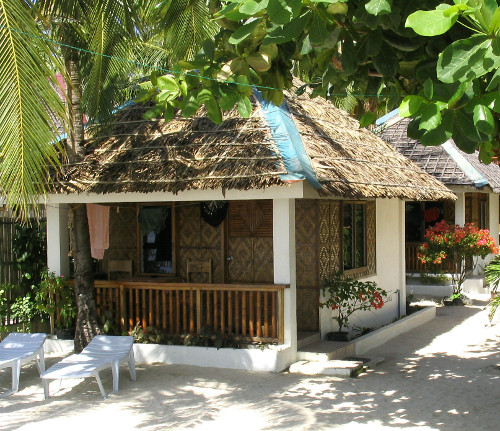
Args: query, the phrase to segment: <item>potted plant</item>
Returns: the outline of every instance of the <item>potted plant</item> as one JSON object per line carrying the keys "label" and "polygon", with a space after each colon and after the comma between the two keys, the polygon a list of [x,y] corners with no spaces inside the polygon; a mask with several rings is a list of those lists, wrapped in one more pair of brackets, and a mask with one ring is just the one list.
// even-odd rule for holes
{"label": "potted plant", "polygon": [[[447,224],[444,220],[428,228],[425,235],[427,241],[421,246],[418,256],[422,263],[436,265],[440,265],[447,259],[451,265],[451,274],[453,289],[453,293],[450,298],[455,304],[462,299],[462,286],[466,279],[473,271],[477,265],[479,255],[483,259],[490,254],[498,254],[499,250],[490,234],[488,230],[478,228],[472,223],[468,223],[463,226]],[[470,261],[472,264],[467,265]]]}
{"label": "potted plant", "polygon": [[325,302],[320,302],[321,308],[329,308],[335,312],[333,319],[337,321],[338,325],[338,332],[327,334],[327,339],[331,341],[336,340],[348,341],[349,333],[342,330],[349,327],[349,318],[355,312],[361,310],[368,310],[372,309],[376,310],[382,308],[387,297],[387,292],[377,286],[376,282],[370,281],[364,282],[350,278],[340,273],[338,273],[331,278],[323,282],[322,293]]}
{"label": "potted plant", "polygon": [[35,296],[35,302],[37,310],[49,317],[50,327],[51,334],[57,333],[58,337],[64,339],[73,338],[74,330],[74,320],[76,313],[76,306],[73,288],[65,277],[61,276],[56,276],[53,272],[43,271],[40,284]]}

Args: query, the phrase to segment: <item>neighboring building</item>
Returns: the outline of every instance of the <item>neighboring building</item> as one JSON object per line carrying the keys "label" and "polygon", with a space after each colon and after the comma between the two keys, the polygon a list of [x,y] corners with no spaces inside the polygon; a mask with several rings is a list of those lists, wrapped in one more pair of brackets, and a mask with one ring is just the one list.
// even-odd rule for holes
{"label": "neighboring building", "polygon": [[[459,149],[451,139],[441,146],[424,146],[419,142],[408,137],[406,132],[410,119],[402,118],[394,111],[379,120],[379,136],[395,148],[396,150],[447,186],[458,198],[456,202],[444,201],[406,202],[406,267],[408,274],[426,271],[416,258],[417,250],[424,239],[425,228],[444,218],[448,223],[463,225],[471,222],[483,229],[488,229],[498,244],[499,236],[499,204],[500,182],[500,166],[494,163],[486,165],[479,161],[478,153],[468,154]],[[476,274],[481,274],[486,261],[477,266]],[[482,288],[482,277],[478,286]]]}
{"label": "neighboring building", "polygon": [[321,281],[338,271],[375,281],[390,294],[391,300],[381,310],[357,315],[356,325],[378,327],[405,313],[404,300],[397,301],[405,285],[404,234],[404,202],[456,199],[445,186],[404,157],[324,99],[286,94],[285,103],[279,108],[262,100],[258,92],[254,92],[252,117],[242,120],[235,110],[226,115],[221,125],[213,124],[200,110],[195,118],[176,117],[172,122],[141,119],[147,107],[135,105],[116,113],[116,122],[98,139],[88,141],[88,154],[82,163],[66,166],[47,202],[49,270],[69,274],[67,222],[70,205],[91,203],[109,206],[109,245],[100,264],[103,275],[117,260],[134,263],[126,281],[102,280],[96,282],[100,312],[111,311],[126,331],[139,322],[144,326],[154,325],[169,334],[198,332],[205,326],[258,340],[278,342],[276,349],[246,350],[241,354],[262,356],[232,361],[237,352],[227,348],[224,361],[212,359],[206,348],[198,354],[195,349],[165,361],[279,371],[296,360],[297,338],[302,330],[326,333],[335,329],[331,311],[318,308]]}

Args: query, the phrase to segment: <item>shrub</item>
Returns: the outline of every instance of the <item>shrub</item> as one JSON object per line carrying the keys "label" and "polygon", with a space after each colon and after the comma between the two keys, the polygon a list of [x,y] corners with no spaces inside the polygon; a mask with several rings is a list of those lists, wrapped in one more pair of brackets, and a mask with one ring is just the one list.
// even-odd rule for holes
{"label": "shrub", "polygon": [[[463,284],[466,279],[473,271],[477,264],[477,256],[484,258],[490,254],[497,254],[499,250],[495,243],[495,241],[490,235],[488,230],[479,229],[472,223],[463,226],[447,224],[444,220],[426,230],[425,237],[427,241],[421,246],[418,256],[422,263],[431,264],[442,264],[443,260],[449,260],[452,264],[452,270],[451,275],[454,288],[453,294],[461,294]],[[467,267],[466,262],[468,259],[472,260],[472,268]]]}
{"label": "shrub", "polygon": [[338,332],[341,332],[343,328],[349,328],[349,319],[352,314],[359,310],[368,310],[372,309],[376,310],[382,308],[387,297],[387,292],[377,286],[376,282],[370,281],[364,282],[346,277],[345,275],[339,273],[330,279],[324,281],[322,289],[322,293],[325,301],[320,303],[321,308],[328,308],[337,312],[333,318],[337,321],[339,328]]}

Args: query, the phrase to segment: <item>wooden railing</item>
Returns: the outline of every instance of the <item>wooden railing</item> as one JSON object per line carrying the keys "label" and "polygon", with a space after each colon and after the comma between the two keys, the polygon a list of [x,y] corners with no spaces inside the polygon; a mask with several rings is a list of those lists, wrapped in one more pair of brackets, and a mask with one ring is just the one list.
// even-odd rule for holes
{"label": "wooden railing", "polygon": [[[445,259],[441,265],[434,265],[433,264],[434,268],[429,267],[428,265],[422,263],[417,257],[418,252],[420,247],[423,244],[419,242],[407,242],[405,245],[406,273],[429,273],[427,272],[435,273],[433,272],[440,273],[438,272],[451,273],[454,269],[453,262]],[[466,261],[467,268],[472,268],[472,260],[470,259]]]}
{"label": "wooden railing", "polygon": [[105,312],[112,313],[114,321],[119,322],[122,331],[130,331],[139,323],[144,329],[153,326],[170,335],[197,334],[206,326],[211,326],[213,330],[244,337],[255,341],[284,342],[284,290],[288,285],[247,285],[223,284],[166,283],[107,281],[95,281],[97,306],[101,320]]}

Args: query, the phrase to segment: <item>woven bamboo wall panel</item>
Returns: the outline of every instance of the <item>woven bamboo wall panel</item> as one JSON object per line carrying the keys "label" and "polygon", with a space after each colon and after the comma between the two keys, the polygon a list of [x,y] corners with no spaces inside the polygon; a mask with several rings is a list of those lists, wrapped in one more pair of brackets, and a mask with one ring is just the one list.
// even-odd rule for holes
{"label": "woven bamboo wall panel", "polygon": [[299,288],[303,286],[319,286],[318,269],[318,245],[297,245],[296,250],[297,287]]}
{"label": "woven bamboo wall panel", "polygon": [[179,206],[175,208],[177,218],[178,232],[178,241],[179,247],[191,247],[189,248],[201,247],[201,218],[199,206],[198,204],[191,205]]}
{"label": "woven bamboo wall panel", "polygon": [[367,250],[367,260],[368,274],[372,274],[376,273],[376,204],[374,201],[367,203],[366,210],[366,226],[367,242],[366,246]]}
{"label": "woven bamboo wall panel", "polygon": [[274,283],[273,251],[273,238],[263,238],[257,237],[253,239],[253,253],[254,277],[253,281],[256,283]]}
{"label": "woven bamboo wall panel", "polygon": [[318,213],[318,202],[311,200],[296,200],[296,244],[318,244],[318,224],[319,220]]}
{"label": "woven bamboo wall panel", "polygon": [[253,239],[250,237],[234,237],[229,240],[228,254],[231,259],[229,262],[228,273],[230,281],[235,282],[253,282]]}
{"label": "woven bamboo wall panel", "polygon": [[303,287],[297,290],[297,323],[299,331],[317,331],[319,328],[319,287]]}
{"label": "woven bamboo wall panel", "polygon": [[342,266],[342,244],[340,235],[341,225],[340,214],[341,206],[341,202],[331,202],[323,201],[319,203],[320,236],[319,234],[319,275],[320,279],[328,278],[336,272],[340,270]]}

